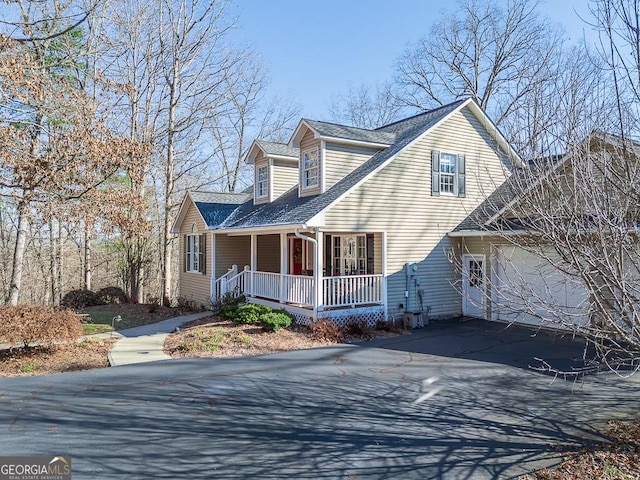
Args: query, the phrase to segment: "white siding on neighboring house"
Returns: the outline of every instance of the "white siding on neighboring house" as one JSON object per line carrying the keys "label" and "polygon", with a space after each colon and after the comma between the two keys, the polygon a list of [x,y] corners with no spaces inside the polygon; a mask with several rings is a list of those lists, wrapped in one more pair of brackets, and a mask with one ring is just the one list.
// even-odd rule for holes
{"label": "white siding on neighboring house", "polygon": [[[355,228],[361,231],[387,232],[388,313],[399,312],[398,304],[406,304],[405,295],[406,281],[403,266],[406,262],[419,262],[418,278],[425,293],[423,307],[430,307],[432,316],[453,316],[461,313],[461,295],[453,284],[461,278],[454,265],[447,260],[447,253],[459,243],[446,237],[479,203],[506,178],[502,160],[495,151],[495,142],[470,111],[465,108],[399,154],[393,161],[325,213],[326,230]],[[431,196],[431,150],[466,155],[466,197],[462,198],[444,195]]]}
{"label": "white siding on neighboring house", "polygon": [[298,182],[298,163],[291,161],[273,160],[272,172],[273,194],[273,201],[296,185]]}
{"label": "white siding on neighboring house", "polygon": [[364,162],[374,155],[378,150],[372,149],[368,149],[350,146],[326,143],[325,150],[325,189],[329,189],[333,185]]}
{"label": "white siding on neighboring house", "polygon": [[[179,262],[179,297],[183,298],[190,301],[194,301],[205,306],[210,306],[210,293],[211,271],[212,237],[211,233],[206,231],[206,226],[202,218],[194,204],[189,200],[190,204],[180,228],[179,243],[179,249],[180,255]],[[192,233],[192,227],[194,223],[197,225],[198,233],[202,234],[206,233],[206,273],[188,272],[184,272],[184,265],[185,261],[184,256],[185,249],[184,240],[184,235],[188,235]]]}

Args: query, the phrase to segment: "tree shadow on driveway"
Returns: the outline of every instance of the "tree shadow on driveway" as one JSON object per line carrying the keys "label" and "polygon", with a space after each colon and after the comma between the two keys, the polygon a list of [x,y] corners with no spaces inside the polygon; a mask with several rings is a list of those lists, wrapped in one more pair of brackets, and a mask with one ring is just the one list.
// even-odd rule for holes
{"label": "tree shadow on driveway", "polygon": [[559,450],[570,449],[595,435],[591,422],[609,418],[617,406],[634,401],[633,391],[618,383],[600,383],[596,375],[589,383],[556,382],[534,372],[469,359],[424,355],[404,351],[343,345],[249,358],[221,359],[186,359],[44,377],[0,380],[0,448],[5,455],[59,452],[73,456],[74,478],[148,478],[171,479],[246,478],[269,479],[294,478],[324,479],[345,478],[389,479],[508,478],[559,462]]}
{"label": "tree shadow on driveway", "polygon": [[412,330],[409,335],[376,339],[368,342],[360,342],[356,345],[446,357],[467,359],[493,363],[531,370],[543,368],[542,362],[546,362],[553,370],[561,372],[574,373],[590,370],[585,359],[593,358],[585,354],[586,345],[584,339],[573,337],[570,333],[555,332],[537,328],[506,324],[462,317],[455,319],[432,323],[421,329]]}

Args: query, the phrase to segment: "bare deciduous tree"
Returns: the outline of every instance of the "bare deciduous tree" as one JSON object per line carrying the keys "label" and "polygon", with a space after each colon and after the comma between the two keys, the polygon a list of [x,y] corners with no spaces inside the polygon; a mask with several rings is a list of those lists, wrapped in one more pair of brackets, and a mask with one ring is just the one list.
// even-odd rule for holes
{"label": "bare deciduous tree", "polygon": [[406,105],[423,110],[465,97],[472,97],[490,116],[496,124],[500,125],[516,110],[523,107],[522,98],[541,84],[551,81],[557,71],[555,58],[563,42],[562,33],[547,20],[540,17],[537,11],[539,1],[515,0],[506,4],[492,0],[463,0],[459,5],[458,13],[444,16],[416,46],[408,50],[397,62],[397,82],[400,88],[399,97]]}
{"label": "bare deciduous tree", "polygon": [[345,93],[339,94],[333,98],[329,107],[330,114],[335,122],[366,129],[374,129],[399,119],[402,109],[393,90],[392,84],[386,83],[370,87],[365,84],[355,87],[351,86]]}

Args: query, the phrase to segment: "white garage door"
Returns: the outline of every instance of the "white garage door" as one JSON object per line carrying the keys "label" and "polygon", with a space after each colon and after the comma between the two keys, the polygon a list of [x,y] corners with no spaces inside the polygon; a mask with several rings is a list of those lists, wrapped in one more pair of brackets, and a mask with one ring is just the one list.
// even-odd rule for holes
{"label": "white garage door", "polygon": [[[565,275],[552,265],[556,262],[557,254],[547,253],[552,262],[550,263],[535,254],[514,246],[499,247],[495,268],[496,275],[493,296],[494,308],[493,319],[502,321],[560,328],[557,322],[560,316],[564,321],[581,324],[585,322],[588,308],[588,296],[584,286],[574,279]],[[545,319],[552,320],[553,324],[548,323]]]}

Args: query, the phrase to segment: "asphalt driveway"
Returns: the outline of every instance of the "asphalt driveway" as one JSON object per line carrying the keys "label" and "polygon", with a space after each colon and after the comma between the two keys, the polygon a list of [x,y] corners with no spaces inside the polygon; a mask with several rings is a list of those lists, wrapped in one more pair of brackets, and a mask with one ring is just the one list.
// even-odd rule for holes
{"label": "asphalt driveway", "polygon": [[532,339],[530,330],[514,328],[503,331],[501,325],[475,321],[434,325],[405,336],[359,345],[348,345],[256,357],[218,360],[184,359],[60,375],[0,380],[0,455],[56,454],[72,456],[74,479],[231,479],[336,478],[399,479],[510,478],[559,460],[555,447],[566,448],[594,437],[593,430],[609,418],[626,418],[637,410],[637,380],[622,380],[611,375],[592,375],[579,382],[556,379],[528,369],[535,356],[569,367],[583,353],[580,343],[539,334]]}

